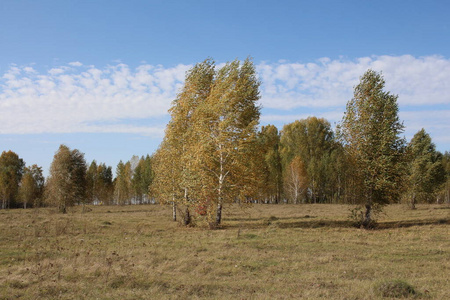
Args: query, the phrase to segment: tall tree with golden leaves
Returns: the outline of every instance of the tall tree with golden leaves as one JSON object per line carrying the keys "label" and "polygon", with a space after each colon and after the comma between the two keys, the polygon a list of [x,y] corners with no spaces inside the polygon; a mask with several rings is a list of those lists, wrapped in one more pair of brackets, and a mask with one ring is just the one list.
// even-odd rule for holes
{"label": "tall tree with golden leaves", "polygon": [[191,209],[196,206],[198,197],[195,196],[195,192],[198,188],[198,183],[197,176],[193,169],[192,153],[194,145],[198,142],[198,131],[193,119],[199,107],[209,96],[215,73],[215,62],[211,59],[208,59],[195,65],[192,69],[187,72],[184,86],[173,102],[169,112],[172,118],[166,128],[165,136],[164,140],[155,154],[155,177],[151,189],[154,195],[158,197],[162,203],[172,203],[173,207],[173,219],[176,220],[177,206],[183,206],[183,223],[187,226],[190,222]]}
{"label": "tall tree with golden leaves", "polygon": [[384,91],[385,81],[381,74],[369,69],[361,78],[359,83],[354,90],[354,96],[347,104],[346,112],[339,127],[340,135],[346,150],[354,159],[357,177],[362,178],[364,203],[366,209],[362,225],[366,227],[370,226],[372,222],[372,209],[374,204],[383,204],[393,201],[398,201],[400,195],[402,182],[404,178],[405,166],[404,160],[405,140],[399,136],[404,130],[403,123],[399,121],[398,111],[397,96]]}
{"label": "tall tree with golden leaves", "polygon": [[210,214],[215,216],[214,220],[210,220],[210,225],[214,227],[221,224],[223,204],[233,202],[238,199],[245,201],[254,195],[256,182],[259,178],[256,173],[261,170],[261,166],[254,165],[258,160],[253,157],[256,153],[258,148],[257,139],[257,126],[259,122],[260,108],[257,103],[260,97],[259,92],[260,83],[257,78],[254,66],[250,58],[241,63],[237,60],[227,64],[217,71],[210,93],[206,101],[200,104],[194,118],[195,129],[198,137],[195,145],[194,156],[195,169],[200,176],[201,184],[198,194],[208,200],[208,206]]}

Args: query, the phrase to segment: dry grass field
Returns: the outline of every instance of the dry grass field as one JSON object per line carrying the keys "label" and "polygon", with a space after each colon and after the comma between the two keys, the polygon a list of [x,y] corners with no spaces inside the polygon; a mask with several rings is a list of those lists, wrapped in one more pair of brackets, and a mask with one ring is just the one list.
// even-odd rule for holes
{"label": "dry grass field", "polygon": [[196,227],[184,228],[171,221],[171,207],[153,206],[91,207],[89,212],[83,213],[78,207],[66,215],[57,214],[51,209],[0,211],[0,299],[256,299],[386,299],[381,295],[385,281],[401,280],[411,285],[414,290],[408,297],[420,299],[450,299],[450,210],[448,206],[419,205],[417,210],[409,210],[400,204],[387,207],[379,219],[380,227],[375,230],[364,230],[352,227],[348,219],[350,205],[259,205],[243,210],[237,206],[225,207],[223,227],[215,231]]}

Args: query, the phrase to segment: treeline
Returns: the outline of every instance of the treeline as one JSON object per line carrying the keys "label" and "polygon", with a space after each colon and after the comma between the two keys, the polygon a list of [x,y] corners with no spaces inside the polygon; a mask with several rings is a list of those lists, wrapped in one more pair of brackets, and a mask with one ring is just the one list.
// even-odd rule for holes
{"label": "treeline", "polygon": [[[284,125],[280,131],[273,125],[262,126],[257,133],[257,154],[260,171],[254,187],[257,192],[248,202],[273,204],[284,203],[328,203],[359,204],[361,200],[355,191],[358,179],[354,177],[352,162],[348,157],[341,142],[337,138],[328,121],[322,118],[311,117]],[[2,209],[22,207],[57,206],[62,202],[61,211],[68,205],[92,204],[97,205],[123,205],[168,202],[156,189],[154,164],[157,156],[133,157],[127,162],[118,162],[115,177],[111,166],[93,161],[89,165],[85,162],[83,153],[76,149],[71,151],[66,145],[61,145],[54,157],[49,176],[45,181],[41,167],[36,165],[26,166],[24,161],[13,151],[4,151],[0,157],[0,192]],[[408,160],[403,179],[403,184],[398,186],[403,195],[400,199],[414,207],[415,203],[450,202],[450,152],[441,153],[436,150],[429,134],[423,129],[416,133],[408,145],[405,155]],[[173,163],[178,162],[175,157]]]}
{"label": "treeline", "polygon": [[15,153],[11,151],[4,151],[0,157],[0,186],[1,208],[4,209],[20,207],[24,208],[48,206],[58,207],[59,211],[65,213],[68,207],[87,204],[100,205],[118,205],[150,203],[155,200],[149,198],[149,189],[153,176],[150,156],[142,157],[133,156],[130,161],[124,163],[120,161],[116,169],[116,176],[113,176],[112,167],[102,163],[98,163],[94,160],[88,165],[85,160],[84,154],[77,149],[71,149],[65,145],[61,145],[55,154],[50,169],[49,176],[45,180],[41,167],[34,165],[27,167],[24,161]]}

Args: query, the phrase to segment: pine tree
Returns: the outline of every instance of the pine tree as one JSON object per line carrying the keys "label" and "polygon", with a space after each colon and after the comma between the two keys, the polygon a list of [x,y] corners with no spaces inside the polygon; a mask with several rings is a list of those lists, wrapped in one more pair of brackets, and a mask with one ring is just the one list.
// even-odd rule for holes
{"label": "pine tree", "polygon": [[383,204],[393,201],[398,201],[400,196],[403,177],[405,169],[404,158],[405,140],[399,136],[403,131],[404,127],[398,116],[397,96],[384,91],[385,82],[381,74],[368,70],[361,78],[359,83],[354,90],[354,96],[347,104],[347,110],[338,129],[346,150],[353,158],[355,162],[355,171],[358,177],[363,179],[363,194],[366,211],[361,225],[367,227],[372,225],[372,209],[374,204]]}
{"label": "pine tree", "polygon": [[102,204],[112,204],[112,200],[114,193],[113,175],[111,166],[107,166],[103,163],[98,165],[97,169],[96,182],[95,186],[96,190],[95,194],[96,194],[98,198],[98,202]]}

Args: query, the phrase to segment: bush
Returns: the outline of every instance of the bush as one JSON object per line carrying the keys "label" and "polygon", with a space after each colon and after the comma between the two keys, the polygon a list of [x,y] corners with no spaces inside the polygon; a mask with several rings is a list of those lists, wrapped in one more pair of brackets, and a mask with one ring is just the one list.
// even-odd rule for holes
{"label": "bush", "polygon": [[404,281],[400,280],[389,280],[377,284],[375,287],[375,292],[379,295],[383,297],[396,298],[403,298],[415,295],[417,294],[414,288],[408,283]]}

